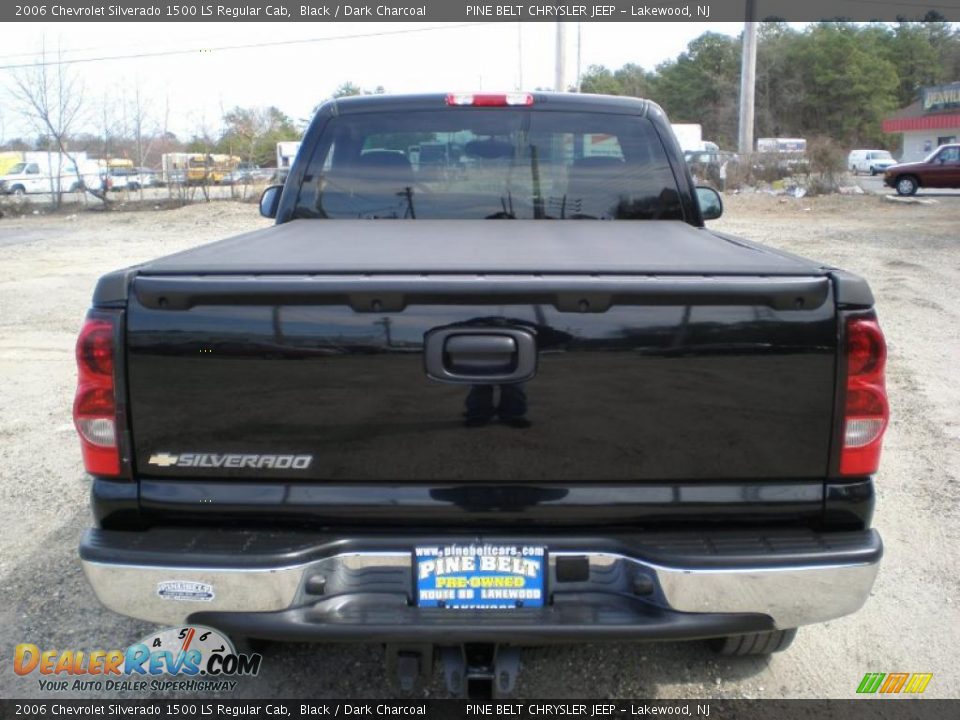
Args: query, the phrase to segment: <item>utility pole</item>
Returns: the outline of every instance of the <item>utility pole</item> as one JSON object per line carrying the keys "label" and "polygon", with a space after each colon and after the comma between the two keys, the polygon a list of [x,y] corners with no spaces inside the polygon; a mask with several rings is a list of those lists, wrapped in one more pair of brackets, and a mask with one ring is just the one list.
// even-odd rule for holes
{"label": "utility pole", "polygon": [[577,41],[576,64],[576,92],[581,93],[582,73],[582,65],[581,61],[582,53],[582,22],[577,22]]}
{"label": "utility pole", "polygon": [[523,90],[523,23],[517,22],[517,90]]}
{"label": "utility pole", "polygon": [[744,26],[742,46],[742,59],[739,116],[739,154],[748,154],[753,151],[754,139],[756,61],[757,51],[757,24],[755,20],[755,0],[746,0],[746,16]]}
{"label": "utility pole", "polygon": [[558,22],[556,32],[556,60],[554,90],[558,92],[563,92],[566,90],[565,83],[565,47],[566,43],[565,26],[565,22]]}
{"label": "utility pole", "polygon": [[517,90],[520,91],[524,90],[523,75],[523,57],[522,34],[522,22],[517,22],[517,40],[518,74],[518,85]]}

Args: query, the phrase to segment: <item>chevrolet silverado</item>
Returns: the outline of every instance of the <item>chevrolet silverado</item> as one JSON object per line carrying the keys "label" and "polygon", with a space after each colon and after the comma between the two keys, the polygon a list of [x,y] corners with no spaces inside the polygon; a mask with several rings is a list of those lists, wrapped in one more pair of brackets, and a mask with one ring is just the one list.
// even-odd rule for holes
{"label": "chevrolet silverado", "polygon": [[276,225],[104,275],[76,345],[79,375],[74,415],[92,491],[94,523],[79,546],[83,570],[101,602],[113,611],[159,624],[199,624],[256,641],[368,642],[385,645],[390,673],[408,690],[430,674],[438,657],[454,693],[506,693],[514,686],[520,647],[559,642],[705,640],[725,655],[765,654],[787,648],[799,627],[852,614],[868,600],[883,549],[871,522],[876,472],[888,413],[884,382],[885,346],[867,282],[848,272],[704,227],[723,210],[716,191],[694,186],[668,121],[656,103],[633,98],[547,93],[368,96],[330,101],[319,108],[285,184],[265,190],[260,208]]}

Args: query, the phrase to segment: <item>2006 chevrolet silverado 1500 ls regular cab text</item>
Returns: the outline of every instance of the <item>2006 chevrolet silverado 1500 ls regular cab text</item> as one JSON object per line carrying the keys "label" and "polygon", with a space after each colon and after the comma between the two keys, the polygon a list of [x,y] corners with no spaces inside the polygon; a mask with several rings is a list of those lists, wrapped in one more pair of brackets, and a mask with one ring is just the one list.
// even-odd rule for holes
{"label": "2006 chevrolet silverado 1500 ls regular cab text", "polygon": [[870,594],[883,549],[870,524],[881,441],[888,414],[884,383],[885,346],[867,283],[850,273],[704,228],[722,209],[715,191],[694,187],[663,111],[648,101],[587,94],[377,96],[331,101],[320,107],[284,187],[267,188],[260,208],[276,225],[103,276],[78,342],[79,385],[75,408],[97,527],[84,534],[79,554],[98,599],[117,612],[157,623],[209,625],[234,636],[266,640],[382,642],[406,686],[442,656],[453,691],[471,679],[496,677],[499,692],[513,683],[517,647],[551,642],[707,639],[724,654],[770,653],[788,646],[798,627],[854,613]]}

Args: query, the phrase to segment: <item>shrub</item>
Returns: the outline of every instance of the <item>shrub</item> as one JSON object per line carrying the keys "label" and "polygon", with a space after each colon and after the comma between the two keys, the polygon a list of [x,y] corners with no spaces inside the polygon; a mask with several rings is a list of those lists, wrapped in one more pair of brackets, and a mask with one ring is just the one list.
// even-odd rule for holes
{"label": "shrub", "polygon": [[818,136],[808,142],[806,155],[809,167],[811,189],[815,189],[819,193],[835,192],[839,186],[840,181],[846,170],[846,154],[842,145],[829,137]]}

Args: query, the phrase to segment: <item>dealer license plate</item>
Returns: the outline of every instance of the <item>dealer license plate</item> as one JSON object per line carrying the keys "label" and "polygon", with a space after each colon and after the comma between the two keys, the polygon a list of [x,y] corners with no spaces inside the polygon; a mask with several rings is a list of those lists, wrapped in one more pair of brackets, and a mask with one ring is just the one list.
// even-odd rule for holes
{"label": "dealer license plate", "polygon": [[437,607],[461,609],[506,609],[542,607],[544,603],[545,548],[541,546],[505,545],[480,543],[434,546],[417,546],[414,551],[416,576],[417,604],[421,607]]}

